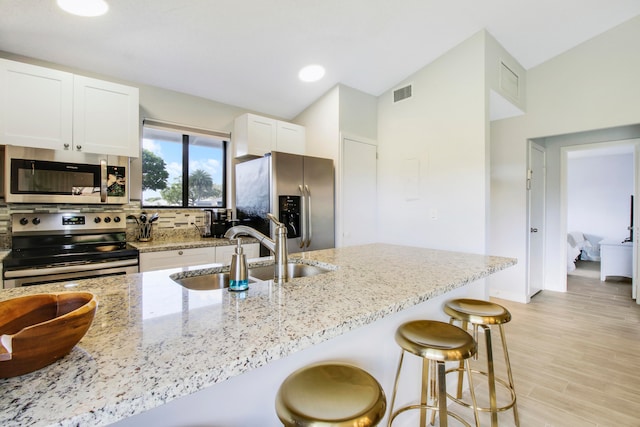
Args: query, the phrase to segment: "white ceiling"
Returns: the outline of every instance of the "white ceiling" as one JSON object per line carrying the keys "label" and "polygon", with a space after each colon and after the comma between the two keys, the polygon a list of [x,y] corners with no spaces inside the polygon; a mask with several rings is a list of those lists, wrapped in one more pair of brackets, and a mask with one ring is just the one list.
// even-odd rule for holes
{"label": "white ceiling", "polygon": [[[101,18],[76,18],[58,9],[54,0],[0,0],[0,50],[136,82],[187,93],[287,119],[295,116],[338,82],[374,95],[379,95],[483,28],[488,30],[527,70],[635,16],[640,15],[640,1],[636,0],[107,0],[111,11]],[[321,63],[328,69],[325,78],[317,83],[301,83],[297,78],[298,69],[310,63]]]}

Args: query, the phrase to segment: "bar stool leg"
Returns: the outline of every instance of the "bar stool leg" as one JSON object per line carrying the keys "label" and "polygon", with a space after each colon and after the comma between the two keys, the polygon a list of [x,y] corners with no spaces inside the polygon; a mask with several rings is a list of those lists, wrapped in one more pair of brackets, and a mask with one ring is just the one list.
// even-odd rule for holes
{"label": "bar stool leg", "polygon": [[520,426],[519,419],[516,402],[516,398],[514,384],[508,352],[504,329],[502,324],[500,324],[499,327],[501,338],[508,377],[510,387],[513,394],[513,407],[514,421],[516,426],[518,427]]}
{"label": "bar stool leg", "polygon": [[[437,395],[436,384],[437,369],[435,361],[430,361],[429,364],[430,387],[430,391],[432,400],[432,406],[436,406],[438,394]],[[434,425],[437,410],[431,409],[430,425]]]}
{"label": "bar stool leg", "polygon": [[467,361],[466,366],[466,370],[468,378],[469,387],[473,410],[475,423],[476,427],[480,427],[479,413],[477,409],[478,407],[475,394],[475,389],[473,383],[471,366],[470,365],[470,361]]}
{"label": "bar stool leg", "polygon": [[439,423],[440,427],[448,427],[447,400],[446,388],[445,367],[445,363],[440,361],[436,361],[437,370],[437,374],[438,396],[440,397],[438,403],[438,408],[440,422]]}
{"label": "bar stool leg", "polygon": [[487,353],[488,383],[490,403],[491,423],[492,427],[498,427],[497,399],[496,394],[495,376],[493,359],[490,327],[485,325],[481,325],[483,329],[485,336],[486,349]]}
{"label": "bar stool leg", "polygon": [[[464,367],[465,365],[464,360],[459,362],[458,371],[457,391],[456,396],[459,400],[462,398],[463,387]],[[466,331],[468,326],[468,322],[462,321],[460,327]],[[450,324],[454,324],[455,321],[452,317],[450,320]],[[474,354],[474,359],[477,359],[477,352],[475,356]],[[474,336],[474,341],[476,338]]]}
{"label": "bar stool leg", "polygon": [[393,420],[392,415],[393,417],[393,409],[395,406],[395,402],[400,373],[403,362],[404,354],[404,350],[401,350],[398,366],[395,379],[390,408],[389,420],[387,426],[391,427],[392,422]]}
{"label": "bar stool leg", "polygon": [[430,395],[433,396],[430,392],[432,387],[432,381],[429,381],[429,374],[430,364],[428,359],[423,358],[422,363],[422,374],[421,397],[420,404],[423,405],[420,410],[420,427],[426,427],[427,410],[426,407]]}

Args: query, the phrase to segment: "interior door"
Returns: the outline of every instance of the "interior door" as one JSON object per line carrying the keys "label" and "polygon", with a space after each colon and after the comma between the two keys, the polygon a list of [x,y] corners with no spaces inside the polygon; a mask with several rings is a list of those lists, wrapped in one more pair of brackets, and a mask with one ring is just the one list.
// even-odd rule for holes
{"label": "interior door", "polygon": [[529,162],[527,186],[528,186],[528,199],[529,206],[528,221],[529,233],[528,286],[528,296],[531,297],[543,289],[545,268],[544,262],[545,220],[545,152],[543,147],[529,141]]}
{"label": "interior door", "polygon": [[377,145],[347,138],[343,138],[342,167],[342,246],[350,246],[376,242],[377,238],[376,227],[377,219]]}
{"label": "interior door", "polygon": [[632,209],[632,225],[631,233],[633,242],[632,247],[632,298],[635,299],[637,304],[640,304],[640,298],[638,298],[639,277],[639,269],[640,267],[638,262],[639,248],[638,240],[640,235],[637,231],[640,225],[639,221],[640,217],[640,213],[638,211],[638,195],[640,187],[640,142],[634,142],[634,177],[635,181],[634,192],[634,198]]}

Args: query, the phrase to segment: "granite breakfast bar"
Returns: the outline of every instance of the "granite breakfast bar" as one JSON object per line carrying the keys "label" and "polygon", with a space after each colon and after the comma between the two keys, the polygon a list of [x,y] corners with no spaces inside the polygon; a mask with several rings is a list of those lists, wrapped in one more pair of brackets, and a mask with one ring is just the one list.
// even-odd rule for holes
{"label": "granite breakfast bar", "polygon": [[275,285],[270,281],[252,283],[247,293],[231,293],[226,290],[188,291],[169,278],[177,269],[4,290],[0,292],[0,300],[33,293],[81,290],[96,293],[99,305],[92,327],[70,354],[54,364],[22,377],[0,380],[0,426],[31,425],[104,425],[117,422],[121,425],[189,425],[262,426],[279,425],[273,407],[275,391],[286,375],[298,367],[313,361],[338,359],[362,366],[379,379],[388,394],[397,360],[397,349],[393,344],[393,331],[405,318],[442,318],[440,307],[445,298],[457,296],[487,297],[483,278],[516,263],[514,259],[381,244],[290,254],[290,260],[324,266],[335,270],[322,275],[295,279],[283,285]]}

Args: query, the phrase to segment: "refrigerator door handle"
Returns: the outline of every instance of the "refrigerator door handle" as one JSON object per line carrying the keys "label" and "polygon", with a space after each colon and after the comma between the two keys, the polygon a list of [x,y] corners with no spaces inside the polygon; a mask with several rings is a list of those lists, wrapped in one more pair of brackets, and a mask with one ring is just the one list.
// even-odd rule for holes
{"label": "refrigerator door handle", "polygon": [[306,214],[307,228],[307,232],[306,247],[309,247],[311,243],[313,233],[311,217],[312,207],[312,202],[311,193],[308,185],[305,185],[305,188],[307,196],[307,210]]}
{"label": "refrigerator door handle", "polygon": [[300,249],[304,249],[306,239],[307,231],[307,223],[306,219],[307,217],[306,212],[307,212],[305,200],[306,198],[305,192],[302,185],[299,185],[299,190],[301,197],[301,231],[299,247]]}

